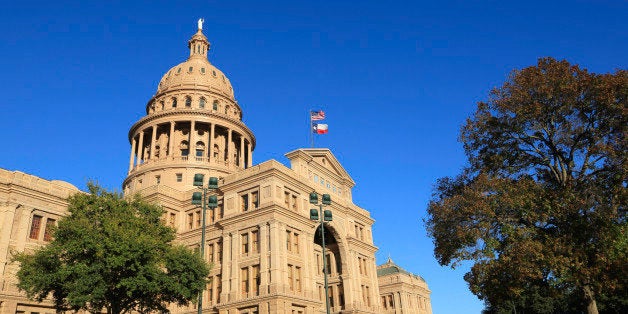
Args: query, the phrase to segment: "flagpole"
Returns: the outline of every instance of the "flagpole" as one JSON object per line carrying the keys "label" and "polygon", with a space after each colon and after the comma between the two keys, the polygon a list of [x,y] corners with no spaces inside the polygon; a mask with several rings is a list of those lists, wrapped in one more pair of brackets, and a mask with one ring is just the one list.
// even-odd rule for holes
{"label": "flagpole", "polygon": [[313,110],[310,109],[308,113],[309,115],[310,120],[309,131],[311,143],[311,148],[314,148],[314,140],[313,129],[313,125],[312,114]]}

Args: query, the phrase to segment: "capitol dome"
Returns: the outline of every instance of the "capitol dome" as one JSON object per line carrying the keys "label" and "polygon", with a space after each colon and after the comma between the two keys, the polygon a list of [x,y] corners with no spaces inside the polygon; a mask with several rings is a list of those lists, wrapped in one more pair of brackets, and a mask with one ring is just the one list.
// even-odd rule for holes
{"label": "capitol dome", "polygon": [[188,89],[203,89],[220,94],[234,100],[234,94],[233,89],[229,80],[222,72],[208,61],[207,55],[210,45],[207,39],[199,29],[197,33],[193,35],[188,44],[190,51],[190,55],[187,60],[173,67],[164,74],[158,86],[157,95],[175,90]]}
{"label": "capitol dome", "polygon": [[172,188],[186,190],[191,188],[192,177],[198,174],[220,177],[244,170],[252,166],[252,156],[255,146],[255,136],[242,120],[242,109],[234,97],[234,91],[227,77],[206,59],[211,44],[202,32],[201,20],[197,31],[187,43],[189,50],[189,56],[187,60],[169,69],[162,77],[156,92],[146,104],[146,115],[133,124],[129,131],[129,141],[131,145],[131,152],[128,175],[123,184],[125,193],[133,193],[142,189],[149,184],[168,184]]}

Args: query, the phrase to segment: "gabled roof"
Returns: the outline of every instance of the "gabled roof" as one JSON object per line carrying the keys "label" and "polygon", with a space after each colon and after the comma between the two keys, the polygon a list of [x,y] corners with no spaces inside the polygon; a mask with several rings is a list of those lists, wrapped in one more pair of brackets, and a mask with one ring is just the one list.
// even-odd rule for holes
{"label": "gabled roof", "polygon": [[309,162],[314,160],[318,165],[345,180],[349,182],[351,186],[355,186],[355,181],[351,178],[349,174],[340,163],[337,158],[333,155],[329,149],[325,148],[302,148],[289,152],[284,155],[291,160],[298,158],[304,159]]}

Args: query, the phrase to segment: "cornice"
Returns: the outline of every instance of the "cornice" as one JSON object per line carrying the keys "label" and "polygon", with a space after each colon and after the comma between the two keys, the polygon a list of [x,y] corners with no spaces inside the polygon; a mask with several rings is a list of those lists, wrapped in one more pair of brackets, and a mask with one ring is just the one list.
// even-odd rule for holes
{"label": "cornice", "polygon": [[363,249],[370,253],[374,253],[379,249],[375,246],[357,239],[351,236],[347,236],[347,243],[359,248]]}

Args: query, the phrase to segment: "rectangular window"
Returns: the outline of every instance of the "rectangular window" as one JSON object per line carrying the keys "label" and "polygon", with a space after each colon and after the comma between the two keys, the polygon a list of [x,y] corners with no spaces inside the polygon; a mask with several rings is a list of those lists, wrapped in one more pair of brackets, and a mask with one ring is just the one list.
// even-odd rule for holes
{"label": "rectangular window", "polygon": [[158,176],[155,176],[156,182],[156,184],[160,184],[160,180],[161,176],[160,175],[156,175]]}
{"label": "rectangular window", "polygon": [[201,211],[197,211],[195,214],[196,218],[196,228],[201,227]]}
{"label": "rectangular window", "polygon": [[46,220],[46,224],[44,234],[44,241],[51,241],[52,239],[52,229],[55,225],[56,220],[49,218]]}
{"label": "rectangular window", "polygon": [[334,307],[335,306],[334,303],[333,290],[333,286],[329,286],[328,289],[329,303],[330,307]]}
{"label": "rectangular window", "polygon": [[170,221],[169,219],[170,226],[174,227],[175,226],[176,218],[176,214],[174,213],[170,213]]}
{"label": "rectangular window", "polygon": [[292,250],[292,246],[291,231],[286,231],[286,247],[287,251],[291,251]]}
{"label": "rectangular window", "polygon": [[208,259],[209,263],[213,263],[214,261],[214,244],[209,244],[208,247]]}
{"label": "rectangular window", "polygon": [[331,274],[332,270],[331,269],[331,261],[330,254],[326,254],[326,271],[328,275]]}
{"label": "rectangular window", "polygon": [[39,237],[40,230],[42,218],[42,216],[36,215],[34,215],[32,220],[30,232],[29,237],[31,239],[38,239]]}
{"label": "rectangular window", "polygon": [[345,303],[344,298],[343,289],[339,287],[337,288],[338,292],[338,299],[339,299],[338,301],[340,305],[343,305]]}
{"label": "rectangular window", "polygon": [[215,262],[221,263],[222,259],[222,241],[221,241],[216,244],[216,253],[217,261]]}
{"label": "rectangular window", "polygon": [[176,182],[182,182],[182,173],[177,173],[176,176]]}
{"label": "rectangular window", "polygon": [[296,195],[292,195],[291,198],[292,198],[291,201],[292,209],[296,211],[298,208],[297,196]]}
{"label": "rectangular window", "polygon": [[246,267],[241,269],[241,290],[242,294],[246,296],[249,290],[249,286],[248,267],[247,269]]}
{"label": "rectangular window", "polygon": [[214,208],[210,208],[208,212],[209,214],[209,218],[208,216],[209,222],[207,223],[212,224],[215,222],[215,210]]}
{"label": "rectangular window", "polygon": [[252,252],[254,253],[258,253],[259,251],[259,232],[257,231],[253,231],[251,232],[252,240]]}
{"label": "rectangular window", "polygon": [[295,287],[297,292],[300,292],[301,290],[301,268],[299,267],[295,267]]}
{"label": "rectangular window", "polygon": [[288,275],[289,287],[290,291],[294,291],[294,276],[293,272],[294,270],[293,265],[288,264]]}
{"label": "rectangular window", "polygon": [[241,234],[241,248],[242,246],[241,253],[244,254],[248,254],[249,250],[249,242],[248,233],[243,233],[245,234]]}
{"label": "rectangular window", "polygon": [[290,194],[289,192],[285,192],[284,195],[284,201],[286,208],[290,208]]}
{"label": "rectangular window", "polygon": [[241,196],[241,211],[247,211],[249,207],[248,200],[248,194],[245,194]]}
{"label": "rectangular window", "polygon": [[253,209],[257,209],[259,206],[259,193],[257,192],[253,192],[251,193],[252,203]]}
{"label": "rectangular window", "polygon": [[208,298],[209,304],[213,304],[213,282],[209,282],[208,285]]}
{"label": "rectangular window", "polygon": [[293,252],[298,254],[299,252],[299,234],[295,233],[293,233]]}
{"label": "rectangular window", "polygon": [[194,213],[189,213],[188,216],[188,220],[187,222],[188,226],[188,230],[194,229],[193,228],[193,224],[194,220],[193,215],[194,217]]}
{"label": "rectangular window", "polygon": [[221,298],[220,296],[222,292],[222,288],[221,275],[217,275],[216,278],[216,295],[217,293],[216,299],[216,303],[220,303]]}
{"label": "rectangular window", "polygon": [[317,259],[317,274],[321,274],[322,273],[321,260],[321,255],[317,253],[316,255]]}
{"label": "rectangular window", "polygon": [[259,295],[259,290],[261,281],[260,274],[260,267],[259,265],[255,265],[253,266],[252,267],[252,280],[254,281],[253,285],[252,289],[253,288],[252,294],[256,296]]}

